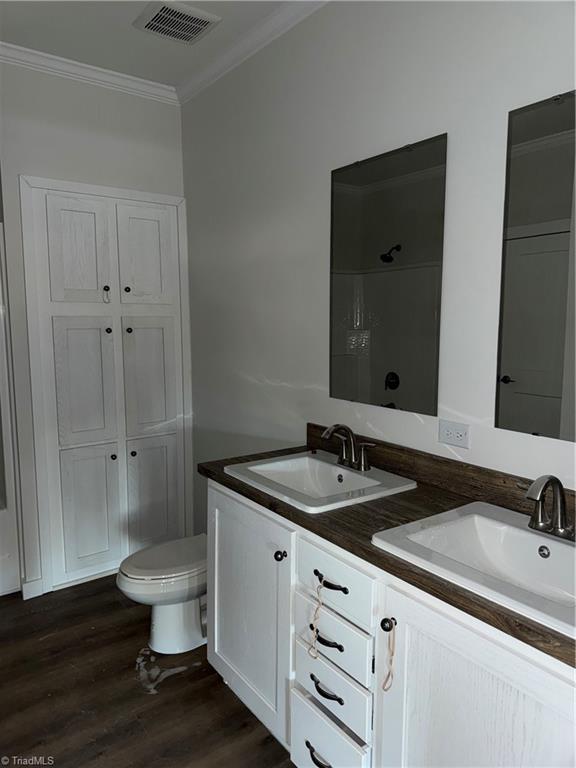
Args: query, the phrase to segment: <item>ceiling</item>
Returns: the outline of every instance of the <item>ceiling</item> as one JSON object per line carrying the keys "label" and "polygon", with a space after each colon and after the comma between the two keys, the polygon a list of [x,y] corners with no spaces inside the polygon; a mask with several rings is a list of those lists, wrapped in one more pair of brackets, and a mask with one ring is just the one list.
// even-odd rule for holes
{"label": "ceiling", "polygon": [[[131,25],[149,3],[134,1],[127,2],[118,0],[53,2],[45,0],[41,2],[18,1],[0,2],[0,40],[7,43],[179,88],[201,77],[203,73],[214,71],[227,62],[227,70],[234,64],[234,51],[239,62],[266,44],[265,35],[272,39],[318,7],[317,3],[253,1],[189,2],[183,4],[209,12],[222,18],[221,22],[199,41],[189,46],[136,29]],[[279,23],[276,19],[294,19],[290,24]]]}

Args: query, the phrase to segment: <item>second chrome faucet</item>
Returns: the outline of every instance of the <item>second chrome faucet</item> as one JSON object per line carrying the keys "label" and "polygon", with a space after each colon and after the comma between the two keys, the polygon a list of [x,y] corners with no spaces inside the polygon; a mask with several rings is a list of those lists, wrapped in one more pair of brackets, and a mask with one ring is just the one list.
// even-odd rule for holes
{"label": "second chrome faucet", "polygon": [[[564,489],[560,480],[553,475],[545,475],[536,479],[530,486],[526,494],[526,498],[535,501],[535,507],[529,523],[529,528],[565,539],[574,540],[574,526],[569,524],[567,518],[566,505]],[[553,490],[553,500],[551,513],[547,513],[544,507],[545,496],[548,488]]]}

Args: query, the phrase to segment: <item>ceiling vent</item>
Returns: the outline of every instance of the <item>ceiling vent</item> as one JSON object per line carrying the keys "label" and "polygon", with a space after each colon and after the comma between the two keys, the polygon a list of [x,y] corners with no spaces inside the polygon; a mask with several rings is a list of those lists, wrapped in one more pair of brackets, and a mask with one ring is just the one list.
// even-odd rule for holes
{"label": "ceiling vent", "polygon": [[133,23],[136,28],[147,31],[156,35],[189,45],[195,43],[221,21],[220,17],[180,3],[171,3],[153,2],[148,5],[144,11]]}

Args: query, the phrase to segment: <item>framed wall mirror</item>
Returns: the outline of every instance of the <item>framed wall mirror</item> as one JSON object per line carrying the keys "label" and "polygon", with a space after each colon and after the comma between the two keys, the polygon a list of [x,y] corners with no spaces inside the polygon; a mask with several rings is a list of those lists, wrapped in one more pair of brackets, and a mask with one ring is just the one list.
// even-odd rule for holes
{"label": "framed wall mirror", "polygon": [[438,362],[444,223],[447,136],[442,135],[332,171],[331,258],[331,324],[330,393],[331,397],[431,415],[437,415]]}
{"label": "framed wall mirror", "polygon": [[506,194],[504,221],[499,349],[495,425],[500,428],[573,441],[575,437],[575,406],[574,224],[575,100],[573,91],[511,112],[509,116]]}

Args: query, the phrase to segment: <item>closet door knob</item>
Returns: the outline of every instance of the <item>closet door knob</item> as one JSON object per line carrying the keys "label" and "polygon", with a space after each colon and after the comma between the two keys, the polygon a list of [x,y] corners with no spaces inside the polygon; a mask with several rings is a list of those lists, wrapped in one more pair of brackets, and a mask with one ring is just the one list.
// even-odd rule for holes
{"label": "closet door knob", "polygon": [[278,562],[280,562],[288,556],[286,551],[282,551],[278,550],[274,553],[274,559]]}
{"label": "closet door knob", "polygon": [[117,459],[117,455],[115,454],[111,454],[111,460],[115,461]]}
{"label": "closet door knob", "polygon": [[131,292],[131,288],[129,286],[127,286],[123,288],[126,293],[130,293]]}
{"label": "closet door knob", "polygon": [[104,285],[103,287],[103,291],[108,292],[110,291],[110,286],[108,285]]}
{"label": "closet door knob", "polygon": [[134,450],[130,452],[130,454],[132,457],[136,457],[137,455],[137,451],[134,451]]}
{"label": "closet door knob", "polygon": [[126,330],[127,333],[131,334],[133,332],[133,328],[131,327],[127,327]]}
{"label": "closet door knob", "polygon": [[111,327],[107,327],[105,330],[107,334],[111,334],[112,333],[112,329]]}

